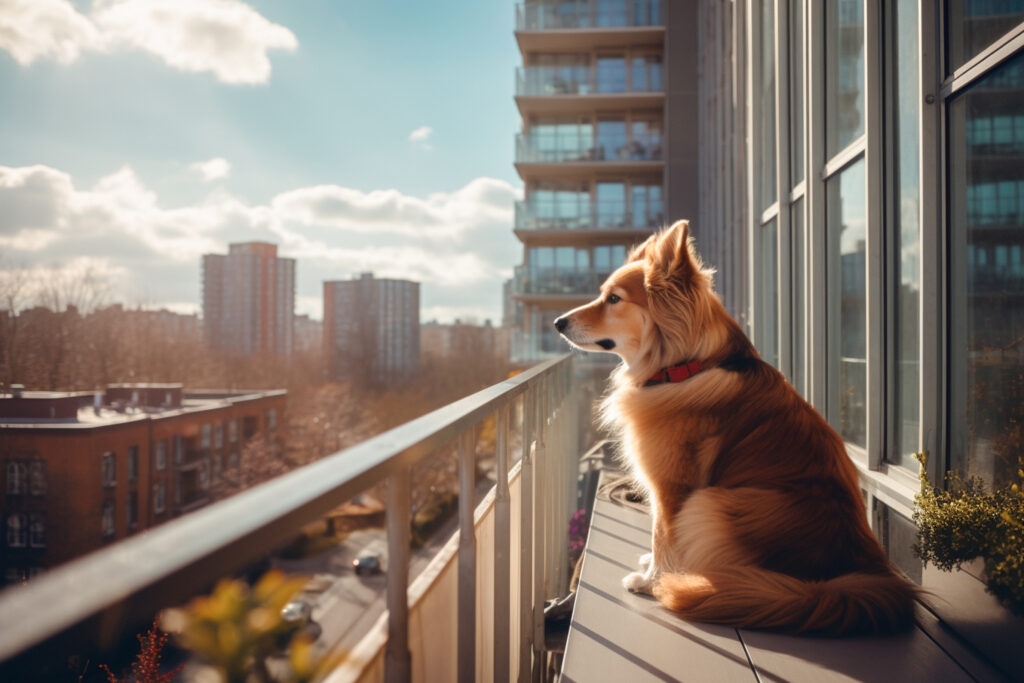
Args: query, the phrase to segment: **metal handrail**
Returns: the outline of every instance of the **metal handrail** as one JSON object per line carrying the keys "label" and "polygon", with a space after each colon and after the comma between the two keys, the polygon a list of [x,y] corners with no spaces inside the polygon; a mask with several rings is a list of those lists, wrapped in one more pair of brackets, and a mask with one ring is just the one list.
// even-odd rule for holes
{"label": "metal handrail", "polygon": [[[188,598],[221,577],[232,574],[291,539],[299,529],[379,482],[388,481],[387,521],[389,553],[387,604],[391,618],[387,656],[387,680],[407,680],[409,671],[407,607],[410,468],[418,461],[461,437],[460,477],[473,465],[464,436],[495,412],[499,415],[498,467],[508,467],[508,415],[514,401],[524,395],[523,465],[532,481],[531,442],[540,459],[546,426],[571,390],[572,356],[565,356],[542,363],[524,372],[361,443],[186,516],[55,569],[24,586],[0,592],[0,663],[70,631],[85,628],[102,646],[115,642],[123,625],[133,618],[151,618],[160,609]],[[473,505],[472,497],[460,496],[459,505],[463,525]],[[523,523],[544,512],[523,508]],[[498,486],[499,501],[507,507],[507,486]],[[540,614],[538,606],[520,606],[524,613]],[[460,660],[476,656],[460,649]],[[460,572],[460,585],[472,579]],[[544,579],[533,574],[534,587]],[[501,654],[507,666],[507,646]],[[536,653],[540,641],[530,644]],[[509,638],[506,622],[503,637]]]}

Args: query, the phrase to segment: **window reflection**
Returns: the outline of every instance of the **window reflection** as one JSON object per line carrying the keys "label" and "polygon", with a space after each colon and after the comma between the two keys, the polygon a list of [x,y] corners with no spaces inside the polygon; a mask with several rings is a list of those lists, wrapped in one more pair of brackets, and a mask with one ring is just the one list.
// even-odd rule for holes
{"label": "window reflection", "polygon": [[831,353],[829,416],[845,441],[864,447],[866,443],[866,234],[865,163],[862,158],[828,181],[827,188],[828,237],[830,245],[829,274],[830,345],[838,350],[838,354]]}
{"label": "window reflection", "polygon": [[1024,0],[950,0],[947,4],[948,38],[947,42],[949,69],[951,73],[1024,20]]}
{"label": "window reflection", "polygon": [[1018,456],[1024,451],[1024,261],[1024,148],[1017,137],[1017,115],[1024,110],[1024,54],[1018,55],[949,104],[950,147],[951,261],[951,312],[952,466],[1000,485],[1016,472]]}
{"label": "window reflection", "polygon": [[826,10],[826,123],[827,153],[830,158],[851,143],[864,133],[864,83],[865,73],[864,50],[864,15],[863,0],[829,0]]}
{"label": "window reflection", "polygon": [[920,361],[919,352],[920,251],[918,138],[919,106],[917,79],[919,50],[917,37],[918,25],[917,0],[899,0],[895,8],[895,54],[889,71],[893,79],[895,115],[895,186],[893,196],[896,203],[891,212],[896,249],[893,257],[894,277],[893,304],[894,308],[895,360],[893,391],[893,442],[887,449],[890,459],[916,472],[918,466],[912,455],[918,450]]}

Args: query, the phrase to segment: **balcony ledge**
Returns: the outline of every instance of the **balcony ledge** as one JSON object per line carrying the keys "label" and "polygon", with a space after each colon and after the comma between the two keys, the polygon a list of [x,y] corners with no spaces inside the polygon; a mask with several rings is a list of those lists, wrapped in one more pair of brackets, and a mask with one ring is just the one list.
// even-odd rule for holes
{"label": "balcony ledge", "polygon": [[600,496],[596,499],[562,670],[564,681],[618,680],[641,681],[658,680],[843,681],[936,680],[947,681],[1004,680],[997,671],[965,649],[928,611],[920,608],[915,628],[909,633],[889,637],[807,638],[682,621],[652,598],[629,593],[620,585],[623,576],[636,568],[639,556],[650,549],[650,520],[647,514]]}

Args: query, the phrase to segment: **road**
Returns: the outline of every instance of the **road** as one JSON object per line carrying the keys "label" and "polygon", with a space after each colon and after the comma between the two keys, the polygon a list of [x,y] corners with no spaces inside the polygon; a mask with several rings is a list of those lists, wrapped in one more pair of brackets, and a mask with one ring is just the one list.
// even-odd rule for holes
{"label": "road", "polygon": [[[313,577],[307,587],[298,597],[313,605],[313,619],[323,628],[316,647],[323,652],[331,651],[344,652],[354,647],[386,609],[386,575],[356,576],[352,568],[352,560],[364,549],[370,546],[386,548],[386,532],[382,529],[367,529],[353,532],[343,543],[330,550],[308,558],[296,559],[275,558],[272,565],[289,573],[304,574]],[[453,514],[431,538],[427,545],[413,553],[410,558],[409,581],[414,581],[458,528],[458,517]]]}

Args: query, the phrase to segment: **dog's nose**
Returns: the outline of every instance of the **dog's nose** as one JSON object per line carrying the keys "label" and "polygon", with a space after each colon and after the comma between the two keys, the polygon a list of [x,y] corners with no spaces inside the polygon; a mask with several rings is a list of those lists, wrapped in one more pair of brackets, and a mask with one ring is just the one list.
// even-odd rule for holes
{"label": "dog's nose", "polygon": [[569,319],[563,316],[558,318],[554,321],[554,325],[557,331],[561,333],[565,330],[569,323]]}

